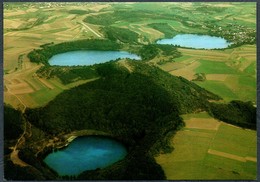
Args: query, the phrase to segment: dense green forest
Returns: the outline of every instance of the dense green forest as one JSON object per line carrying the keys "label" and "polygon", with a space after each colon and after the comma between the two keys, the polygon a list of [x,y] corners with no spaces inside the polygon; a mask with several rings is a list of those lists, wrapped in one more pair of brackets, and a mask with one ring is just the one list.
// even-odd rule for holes
{"label": "dense green forest", "polygon": [[8,140],[15,139],[19,137],[22,134],[23,130],[23,120],[21,111],[15,109],[10,106],[4,104],[4,122],[5,120],[4,127],[4,138]]}
{"label": "dense green forest", "polygon": [[112,41],[119,41],[123,43],[138,43],[138,41],[139,35],[135,32],[125,28],[121,28],[110,26],[106,26],[101,28],[101,31],[104,33],[105,37]]}
{"label": "dense green forest", "polygon": [[147,44],[149,45],[144,45],[139,49],[138,54],[139,55],[142,57],[142,60],[147,61],[152,59],[159,55],[164,56],[170,56],[172,59],[177,58],[181,56],[181,53],[177,50],[176,46],[171,45],[155,44]]}
{"label": "dense green forest", "polygon": [[222,104],[212,103],[210,104],[211,110],[211,114],[216,118],[222,121],[245,128],[256,129],[256,109],[251,102],[246,102],[235,100],[237,101],[231,101],[230,103],[226,104]]}

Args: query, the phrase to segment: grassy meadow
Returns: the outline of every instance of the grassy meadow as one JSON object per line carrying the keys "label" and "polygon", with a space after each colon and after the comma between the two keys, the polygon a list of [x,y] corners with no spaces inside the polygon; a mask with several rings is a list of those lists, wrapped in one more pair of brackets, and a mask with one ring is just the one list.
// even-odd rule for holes
{"label": "grassy meadow", "polygon": [[172,140],[172,144],[174,147],[173,153],[161,154],[156,157],[156,161],[161,165],[164,170],[168,180],[190,180],[194,179],[199,180],[208,180],[212,179],[221,180],[226,180],[230,179],[239,180],[256,180],[257,168],[256,162],[257,158],[256,154],[257,144],[256,131],[244,129],[227,124],[210,117],[207,113],[199,113],[197,114],[187,114],[182,116],[186,124],[184,128],[176,134]]}

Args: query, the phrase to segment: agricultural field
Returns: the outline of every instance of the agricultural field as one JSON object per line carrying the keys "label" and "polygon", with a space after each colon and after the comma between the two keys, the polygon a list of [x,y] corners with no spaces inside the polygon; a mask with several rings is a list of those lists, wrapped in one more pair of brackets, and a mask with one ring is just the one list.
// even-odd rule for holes
{"label": "agricultural field", "polygon": [[[177,49],[182,53],[182,57],[176,58],[173,62],[164,64],[158,66],[171,74],[181,76],[189,80],[194,80],[195,83],[204,88],[212,92],[217,94],[223,98],[227,102],[233,100],[237,100],[251,101],[256,103],[256,45],[243,45],[242,47],[229,49],[223,51],[215,50],[200,50],[182,49],[184,48]],[[205,74],[206,79],[202,81],[195,81],[196,78],[195,73],[201,73]]]}
{"label": "agricultural field", "polygon": [[[61,87],[44,78],[38,79],[32,76],[40,66],[32,63],[28,60],[27,55],[31,50],[39,48],[39,46],[53,42],[56,44],[62,42],[83,39],[104,39],[108,30],[113,31],[120,30],[129,30],[129,34],[123,35],[129,37],[125,40],[143,43],[152,43],[161,38],[175,36],[178,32],[189,33],[207,33],[209,28],[213,25],[218,27],[230,23],[235,19],[250,28],[255,28],[255,12],[248,12],[244,9],[240,17],[234,16],[244,6],[238,6],[234,3],[223,6],[217,3],[210,4],[206,3],[202,6],[211,6],[211,10],[206,12],[199,3],[195,6],[190,3],[119,3],[112,4],[106,3],[84,3],[79,6],[75,3],[69,4],[53,4],[49,3],[31,4],[29,3],[19,7],[7,2],[4,11],[4,73],[5,91],[4,98],[5,102],[12,105],[17,108],[20,105],[25,105],[29,107],[36,107],[45,104],[51,100],[67,86]],[[256,101],[256,46],[252,45],[244,45],[238,48],[233,48],[225,50],[197,50],[178,48],[183,56],[167,63],[158,65],[164,70],[174,75],[181,76],[189,80],[193,80],[196,73],[206,73],[206,80],[202,82],[198,81],[195,83],[221,96],[226,101],[236,99]],[[192,17],[184,12],[188,10],[194,10],[197,15]],[[38,96],[45,92],[47,88],[50,92],[44,96],[45,98],[39,100]],[[154,18],[149,13],[154,11],[159,12],[158,18]],[[18,80],[21,86],[13,86],[12,80]],[[198,29],[197,21],[203,19],[203,24]],[[161,57],[150,61],[153,63],[157,63]],[[174,20],[168,17],[174,13],[175,17]],[[140,12],[142,10],[147,13],[141,16]],[[120,35],[114,35],[114,38],[123,37]],[[248,3],[249,8],[255,5]],[[22,85],[22,91],[17,91]],[[127,10],[124,14],[120,10]],[[128,16],[128,10],[132,15]],[[55,14],[51,13],[55,9]],[[240,27],[241,31],[245,29]],[[219,19],[223,20],[214,22]]]}
{"label": "agricultural field", "polygon": [[186,125],[185,127],[174,136],[171,142],[174,147],[173,153],[161,154],[156,157],[156,161],[161,165],[165,172],[168,180],[208,180],[212,179],[221,180],[226,180],[230,179],[239,180],[255,180],[257,172],[257,142],[256,131],[241,128],[222,122],[211,117],[206,113],[200,113],[196,114],[187,114],[182,116]]}
{"label": "agricultural field", "polygon": [[[84,17],[86,8],[94,12],[98,11],[106,7],[106,5],[91,3],[82,7],[74,5],[67,7],[65,12],[64,10],[64,6],[51,7],[50,5],[42,4],[36,5],[34,4],[28,7],[18,7],[14,13],[12,9],[5,8],[4,13],[4,81],[5,87],[4,98],[5,102],[16,108],[24,109],[26,107],[38,107],[47,103],[64,90],[83,83],[87,81],[81,81],[68,85],[63,85],[58,79],[48,80],[44,78],[39,78],[35,73],[42,65],[31,63],[27,56],[30,51],[37,48],[42,45],[52,42],[57,43],[85,38],[99,38],[101,37],[98,31],[98,26],[88,24],[81,21]],[[51,13],[55,9],[55,14]]]}

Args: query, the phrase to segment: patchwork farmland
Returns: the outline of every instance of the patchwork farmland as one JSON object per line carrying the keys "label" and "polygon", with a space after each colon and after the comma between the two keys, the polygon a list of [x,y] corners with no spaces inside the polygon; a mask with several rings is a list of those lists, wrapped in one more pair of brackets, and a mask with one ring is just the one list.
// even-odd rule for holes
{"label": "patchwork farmland", "polygon": [[156,157],[156,161],[162,166],[166,174],[167,179],[176,180],[208,180],[212,179],[223,180],[232,179],[237,180],[250,179],[254,180],[257,172],[256,166],[257,158],[257,144],[256,131],[236,127],[217,120],[211,117],[206,113],[200,113],[196,114],[188,114],[182,116],[186,125],[182,130],[177,133],[171,141],[174,148],[173,153],[161,154]]}

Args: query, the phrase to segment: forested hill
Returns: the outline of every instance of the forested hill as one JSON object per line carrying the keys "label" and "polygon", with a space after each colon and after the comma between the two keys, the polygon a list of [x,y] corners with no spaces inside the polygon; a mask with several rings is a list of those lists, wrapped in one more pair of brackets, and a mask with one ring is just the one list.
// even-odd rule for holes
{"label": "forested hill", "polygon": [[[156,163],[153,158],[154,154],[160,151],[167,151],[171,148],[165,136],[170,132],[174,132],[184,125],[180,116],[181,113],[192,112],[203,110],[207,110],[209,106],[207,99],[219,99],[219,97],[209,92],[182,78],[173,76],[163,71],[156,67],[137,61],[125,61],[124,65],[119,62],[110,62],[99,65],[97,69],[100,79],[94,81],[63,92],[45,106],[37,109],[26,109],[25,116],[29,122],[47,133],[56,135],[63,132],[67,133],[75,130],[92,129],[105,132],[118,139],[127,145],[130,151],[128,157],[120,163],[120,167],[114,168],[116,165],[111,166],[113,173],[106,174],[106,179],[164,179],[164,175],[160,167]],[[102,170],[97,172],[82,174],[78,179],[101,179],[106,170]],[[132,166],[140,166],[137,171]],[[137,162],[143,159],[142,164]],[[153,175],[149,174],[153,170]],[[127,172],[121,171],[127,169]]]}
{"label": "forested hill", "polygon": [[99,66],[97,69],[98,74],[101,75],[101,79],[80,86],[64,92],[59,95],[45,107],[26,111],[27,118],[32,122],[48,132],[57,133],[64,131],[68,132],[72,130],[85,128],[90,129],[97,129],[105,131],[110,131],[114,134],[119,135],[127,135],[131,133],[138,133],[151,127],[159,120],[174,114],[184,113],[205,110],[209,107],[207,99],[219,99],[219,97],[180,77],[176,77],[164,72],[157,68],[140,62],[136,62],[130,63],[130,61],[127,63],[132,67],[134,71],[130,73],[125,67],[120,66],[115,62],[106,63]]}

